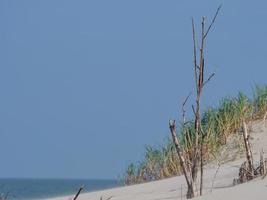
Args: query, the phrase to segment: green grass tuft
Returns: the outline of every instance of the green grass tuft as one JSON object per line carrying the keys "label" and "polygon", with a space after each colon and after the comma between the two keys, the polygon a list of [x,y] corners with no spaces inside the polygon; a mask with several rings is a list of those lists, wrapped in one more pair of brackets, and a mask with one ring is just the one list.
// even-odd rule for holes
{"label": "green grass tuft", "polygon": [[[255,86],[253,99],[249,99],[244,93],[240,92],[238,94],[235,98],[231,97],[223,98],[217,108],[209,108],[202,114],[202,118],[201,120],[203,133],[205,134],[204,147],[205,163],[212,159],[222,145],[226,144],[227,139],[230,135],[235,133],[240,127],[243,120],[250,121],[262,118],[267,116],[267,86]],[[128,167],[126,171],[124,180],[127,185],[157,180],[181,174],[181,170],[178,157],[171,141],[169,140],[165,145],[158,147],[146,146],[144,159],[140,163],[136,164],[131,163]],[[189,121],[185,126],[179,130],[177,130],[179,134],[179,138],[184,149],[189,157],[192,150],[194,138],[194,125],[193,121]]]}

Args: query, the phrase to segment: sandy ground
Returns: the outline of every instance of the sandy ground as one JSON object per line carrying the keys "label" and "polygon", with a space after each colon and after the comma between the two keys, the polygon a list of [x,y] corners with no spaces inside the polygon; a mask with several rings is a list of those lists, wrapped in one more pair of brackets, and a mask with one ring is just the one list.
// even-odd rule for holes
{"label": "sandy ground", "polygon": [[[267,177],[264,179],[259,178],[247,183],[233,186],[233,179],[238,177],[239,167],[244,160],[244,153],[237,148],[238,144],[234,138],[232,138],[227,148],[222,149],[221,154],[218,158],[218,160],[206,166],[204,173],[204,195],[194,199],[205,200],[225,200],[223,199],[244,200],[250,199],[257,200],[267,200]],[[98,200],[102,197],[103,200],[109,199],[114,200],[176,200],[185,199],[186,189],[186,184],[183,176],[179,176],[163,180],[142,184],[100,191],[81,194],[77,200]],[[251,142],[253,149],[254,161],[259,160],[259,152],[263,149],[265,153],[265,157],[267,157],[267,123],[260,121],[256,121],[251,127]],[[62,197],[50,199],[51,200],[70,200],[74,197]],[[237,133],[235,137],[241,137],[242,135]]]}

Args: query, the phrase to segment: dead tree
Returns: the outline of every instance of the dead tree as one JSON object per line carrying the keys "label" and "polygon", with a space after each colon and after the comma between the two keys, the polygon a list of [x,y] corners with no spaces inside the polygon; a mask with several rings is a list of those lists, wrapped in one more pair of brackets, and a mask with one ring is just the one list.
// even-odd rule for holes
{"label": "dead tree", "polygon": [[[196,94],[195,105],[192,106],[194,115],[194,131],[193,142],[193,146],[189,157],[186,153],[183,148],[180,144],[179,140],[176,135],[176,125],[174,120],[169,121],[169,126],[171,133],[173,142],[175,146],[180,162],[180,164],[186,180],[188,189],[187,190],[187,198],[192,198],[202,194],[203,186],[203,175],[204,155],[203,148],[205,136],[202,129],[201,122],[201,97],[204,86],[209,82],[214,75],[213,72],[205,81],[205,71],[204,67],[205,63],[204,55],[205,45],[206,38],[212,27],[221,8],[221,6],[219,6],[215,14],[211,23],[205,31],[205,19],[206,18],[202,17],[201,30],[201,35],[200,46],[197,54],[197,45],[194,20],[192,19],[193,46],[194,77],[195,78]],[[197,183],[199,168],[200,170],[200,186],[198,191]],[[183,129],[182,134],[188,134]],[[197,61],[197,57],[199,57],[199,61]],[[184,108],[183,110],[183,118],[184,116]]]}

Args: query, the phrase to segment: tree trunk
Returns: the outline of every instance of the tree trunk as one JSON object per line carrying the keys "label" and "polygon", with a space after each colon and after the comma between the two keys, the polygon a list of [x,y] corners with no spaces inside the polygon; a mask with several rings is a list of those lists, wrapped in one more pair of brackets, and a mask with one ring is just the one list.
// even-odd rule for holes
{"label": "tree trunk", "polygon": [[188,199],[193,198],[198,196],[197,188],[196,187],[196,183],[190,183],[192,184],[188,185],[187,196]]}
{"label": "tree trunk", "polygon": [[187,198],[192,198],[197,196],[196,179],[193,179],[192,177],[192,173],[190,167],[186,165],[186,161],[184,156],[184,152],[180,144],[176,134],[176,124],[175,120],[170,120],[169,124],[170,132],[171,130],[172,139],[174,144],[179,158],[183,173],[185,177],[188,188],[187,193]]}

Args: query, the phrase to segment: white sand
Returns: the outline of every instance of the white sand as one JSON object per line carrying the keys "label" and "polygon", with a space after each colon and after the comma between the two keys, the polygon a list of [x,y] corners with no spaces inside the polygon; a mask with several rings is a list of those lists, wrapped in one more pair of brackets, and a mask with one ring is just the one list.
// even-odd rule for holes
{"label": "white sand", "polygon": [[[233,186],[233,179],[238,177],[239,167],[244,160],[244,156],[234,161],[222,164],[219,168],[216,178],[214,180],[214,175],[218,168],[218,164],[210,164],[205,168],[204,175],[204,195],[195,199],[208,200],[257,200],[267,200],[267,177],[264,179],[259,178],[247,183]],[[112,196],[111,200],[176,200],[185,199],[186,189],[185,180],[183,176],[179,176],[159,181],[136,185],[100,191],[81,194],[77,200],[100,200],[101,196],[105,200]],[[253,147],[254,161],[258,160],[259,156],[259,151],[262,149],[267,153],[267,125],[260,121],[253,123],[251,135],[251,142]],[[61,197],[59,198],[49,199],[51,200],[69,200],[73,197]],[[215,180],[213,190],[211,191],[212,181]],[[267,158],[267,154],[264,154]]]}

